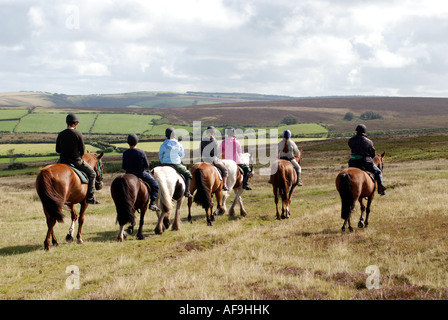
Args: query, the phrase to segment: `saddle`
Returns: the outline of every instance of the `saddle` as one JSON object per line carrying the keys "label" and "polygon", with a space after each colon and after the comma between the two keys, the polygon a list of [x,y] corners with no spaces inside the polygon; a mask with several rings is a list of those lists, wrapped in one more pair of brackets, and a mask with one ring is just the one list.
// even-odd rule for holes
{"label": "saddle", "polygon": [[360,169],[369,175],[372,180],[375,183],[376,182],[375,175],[371,172],[367,170],[364,166],[360,167],[355,167],[359,169]]}
{"label": "saddle", "polygon": [[214,166],[213,167],[217,170],[220,180],[222,180],[222,173],[220,169],[218,167]]}
{"label": "saddle", "polygon": [[64,164],[66,165],[72,169],[78,176],[80,179],[82,184],[88,184],[89,182],[87,175],[83,172],[76,168],[71,164]]}

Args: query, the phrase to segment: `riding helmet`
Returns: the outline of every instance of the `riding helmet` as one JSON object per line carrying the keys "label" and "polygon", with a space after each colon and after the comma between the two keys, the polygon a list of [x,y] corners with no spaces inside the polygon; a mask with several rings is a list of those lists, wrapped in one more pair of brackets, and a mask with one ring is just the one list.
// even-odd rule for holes
{"label": "riding helmet", "polygon": [[77,115],[71,113],[67,115],[66,119],[66,123],[70,123],[79,122],[79,119]]}
{"label": "riding helmet", "polygon": [[291,131],[287,129],[285,131],[284,129],[283,136],[283,137],[289,139],[291,136]]}
{"label": "riding helmet", "polygon": [[165,134],[166,138],[170,139],[174,139],[176,136],[175,129],[171,127],[170,127],[166,129]]}
{"label": "riding helmet", "polygon": [[211,126],[207,127],[207,134],[210,135],[215,135],[216,131],[216,130],[214,126]]}
{"label": "riding helmet", "polygon": [[137,145],[138,141],[138,139],[137,135],[133,134],[129,134],[131,135],[128,135],[127,142],[130,146],[134,146]]}
{"label": "riding helmet", "polygon": [[235,130],[234,128],[230,128],[226,130],[226,132],[228,136],[233,136],[231,137],[235,136]]}
{"label": "riding helmet", "polygon": [[359,124],[356,128],[356,132],[361,133],[366,133],[367,131],[367,129],[365,125],[363,124]]}

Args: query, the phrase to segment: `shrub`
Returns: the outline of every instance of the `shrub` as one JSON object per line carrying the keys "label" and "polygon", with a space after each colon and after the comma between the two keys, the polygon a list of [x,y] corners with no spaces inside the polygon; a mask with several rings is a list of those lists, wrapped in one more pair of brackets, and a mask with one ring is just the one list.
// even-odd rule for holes
{"label": "shrub", "polygon": [[361,113],[360,119],[363,120],[367,120],[382,119],[382,116],[379,114],[372,111],[368,111],[362,114]]}

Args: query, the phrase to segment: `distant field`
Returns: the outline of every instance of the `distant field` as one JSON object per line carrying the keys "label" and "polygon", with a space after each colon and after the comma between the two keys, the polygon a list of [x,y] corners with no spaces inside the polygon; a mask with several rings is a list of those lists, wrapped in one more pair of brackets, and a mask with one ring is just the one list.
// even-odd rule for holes
{"label": "distant field", "polygon": [[155,115],[124,114],[99,114],[98,118],[93,129],[90,133],[103,133],[120,134],[141,133],[153,126],[152,125],[152,119],[159,119],[162,117]]}
{"label": "distant field", "polygon": [[29,111],[26,109],[0,109],[0,119],[11,119],[18,118],[26,114]]}
{"label": "distant field", "polygon": [[[32,113],[23,118],[18,125],[15,132],[22,133],[33,132],[52,133],[56,133],[61,131],[65,129],[66,125],[65,121],[67,114],[65,113]],[[79,114],[80,122],[78,129],[82,132],[88,132],[96,116],[95,114]]]}
{"label": "distant field", "polygon": [[0,121],[0,132],[12,132],[17,124],[19,122],[16,120],[14,121]]}
{"label": "distant field", "polygon": [[[35,144],[0,144],[0,155],[7,155],[8,150],[14,149],[14,154],[23,154],[30,155],[39,154],[44,155],[48,154],[55,153],[55,143],[37,143]],[[91,145],[86,145],[86,150],[89,150],[91,152],[95,152],[99,149]]]}

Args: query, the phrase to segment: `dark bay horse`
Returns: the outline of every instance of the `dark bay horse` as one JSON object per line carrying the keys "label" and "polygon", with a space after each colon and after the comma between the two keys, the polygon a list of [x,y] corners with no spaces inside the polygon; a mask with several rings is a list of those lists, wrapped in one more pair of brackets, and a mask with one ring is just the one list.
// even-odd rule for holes
{"label": "dark bay horse", "polygon": [[[81,244],[83,241],[81,237],[82,228],[84,220],[84,214],[88,206],[86,199],[87,189],[87,184],[83,184],[78,176],[68,165],[62,164],[52,164],[41,169],[36,179],[36,189],[43,206],[48,228],[47,234],[44,243],[44,249],[48,251],[50,248],[50,236],[51,234],[53,247],[59,245],[55,237],[53,228],[56,222],[63,222],[64,217],[63,210],[64,205],[70,210],[72,222],[69,229],[66,239],[69,242],[73,241],[74,224],[78,219],[78,225],[77,242]],[[99,155],[95,153],[87,153],[81,158],[95,170],[96,174],[95,189],[100,190],[103,185],[103,177],[102,173],[103,165],[101,159],[104,154],[103,150]],[[81,204],[79,219],[73,206],[79,203]]]}
{"label": "dark bay horse", "polygon": [[[360,220],[358,224],[359,228],[367,227],[371,204],[374,198],[377,187],[377,182],[374,182],[368,173],[358,168],[350,167],[341,171],[338,175],[335,182],[342,202],[341,217],[344,221],[342,228],[342,232],[345,232],[347,221],[349,230],[351,233],[353,230],[350,223],[351,214],[356,204],[356,200],[360,202],[361,212]],[[383,168],[383,159],[386,153],[380,155],[378,154],[373,158],[373,162],[382,172]],[[364,205],[363,200],[367,198],[367,206]],[[365,211],[366,213],[365,223],[363,216]]]}
{"label": "dark bay horse", "polygon": [[[269,181],[272,184],[273,188],[274,199],[276,207],[276,216],[277,220],[289,218],[290,214],[290,209],[289,207],[292,199],[292,195],[296,186],[297,181],[298,177],[295,169],[291,162],[287,160],[279,159],[274,162],[271,167],[271,175]],[[279,194],[282,200],[282,212],[280,217],[278,206]],[[300,161],[300,157],[296,157],[296,161]]]}
{"label": "dark bay horse", "polygon": [[144,217],[150,201],[149,185],[133,174],[124,174],[116,177],[111,184],[111,195],[114,201],[117,213],[117,220],[120,226],[119,232],[117,240],[121,243],[125,237],[124,228],[127,223],[131,224],[126,233],[132,235],[135,224],[135,211],[140,212],[140,217],[139,228],[137,234],[137,240],[143,240],[144,238],[142,232],[144,221]]}
{"label": "dark bay horse", "polygon": [[[222,188],[223,184],[217,169],[212,164],[204,162],[195,163],[190,170],[192,174],[192,178],[190,186],[190,193],[192,194],[196,191],[193,200],[190,196],[188,200],[188,220],[191,224],[192,219],[191,216],[191,206],[193,201],[204,208],[206,212],[207,225],[212,227],[212,223],[216,214],[223,214],[224,210],[221,204],[222,202]],[[214,204],[213,201],[213,193],[216,197],[217,207],[216,212],[212,212]]]}

